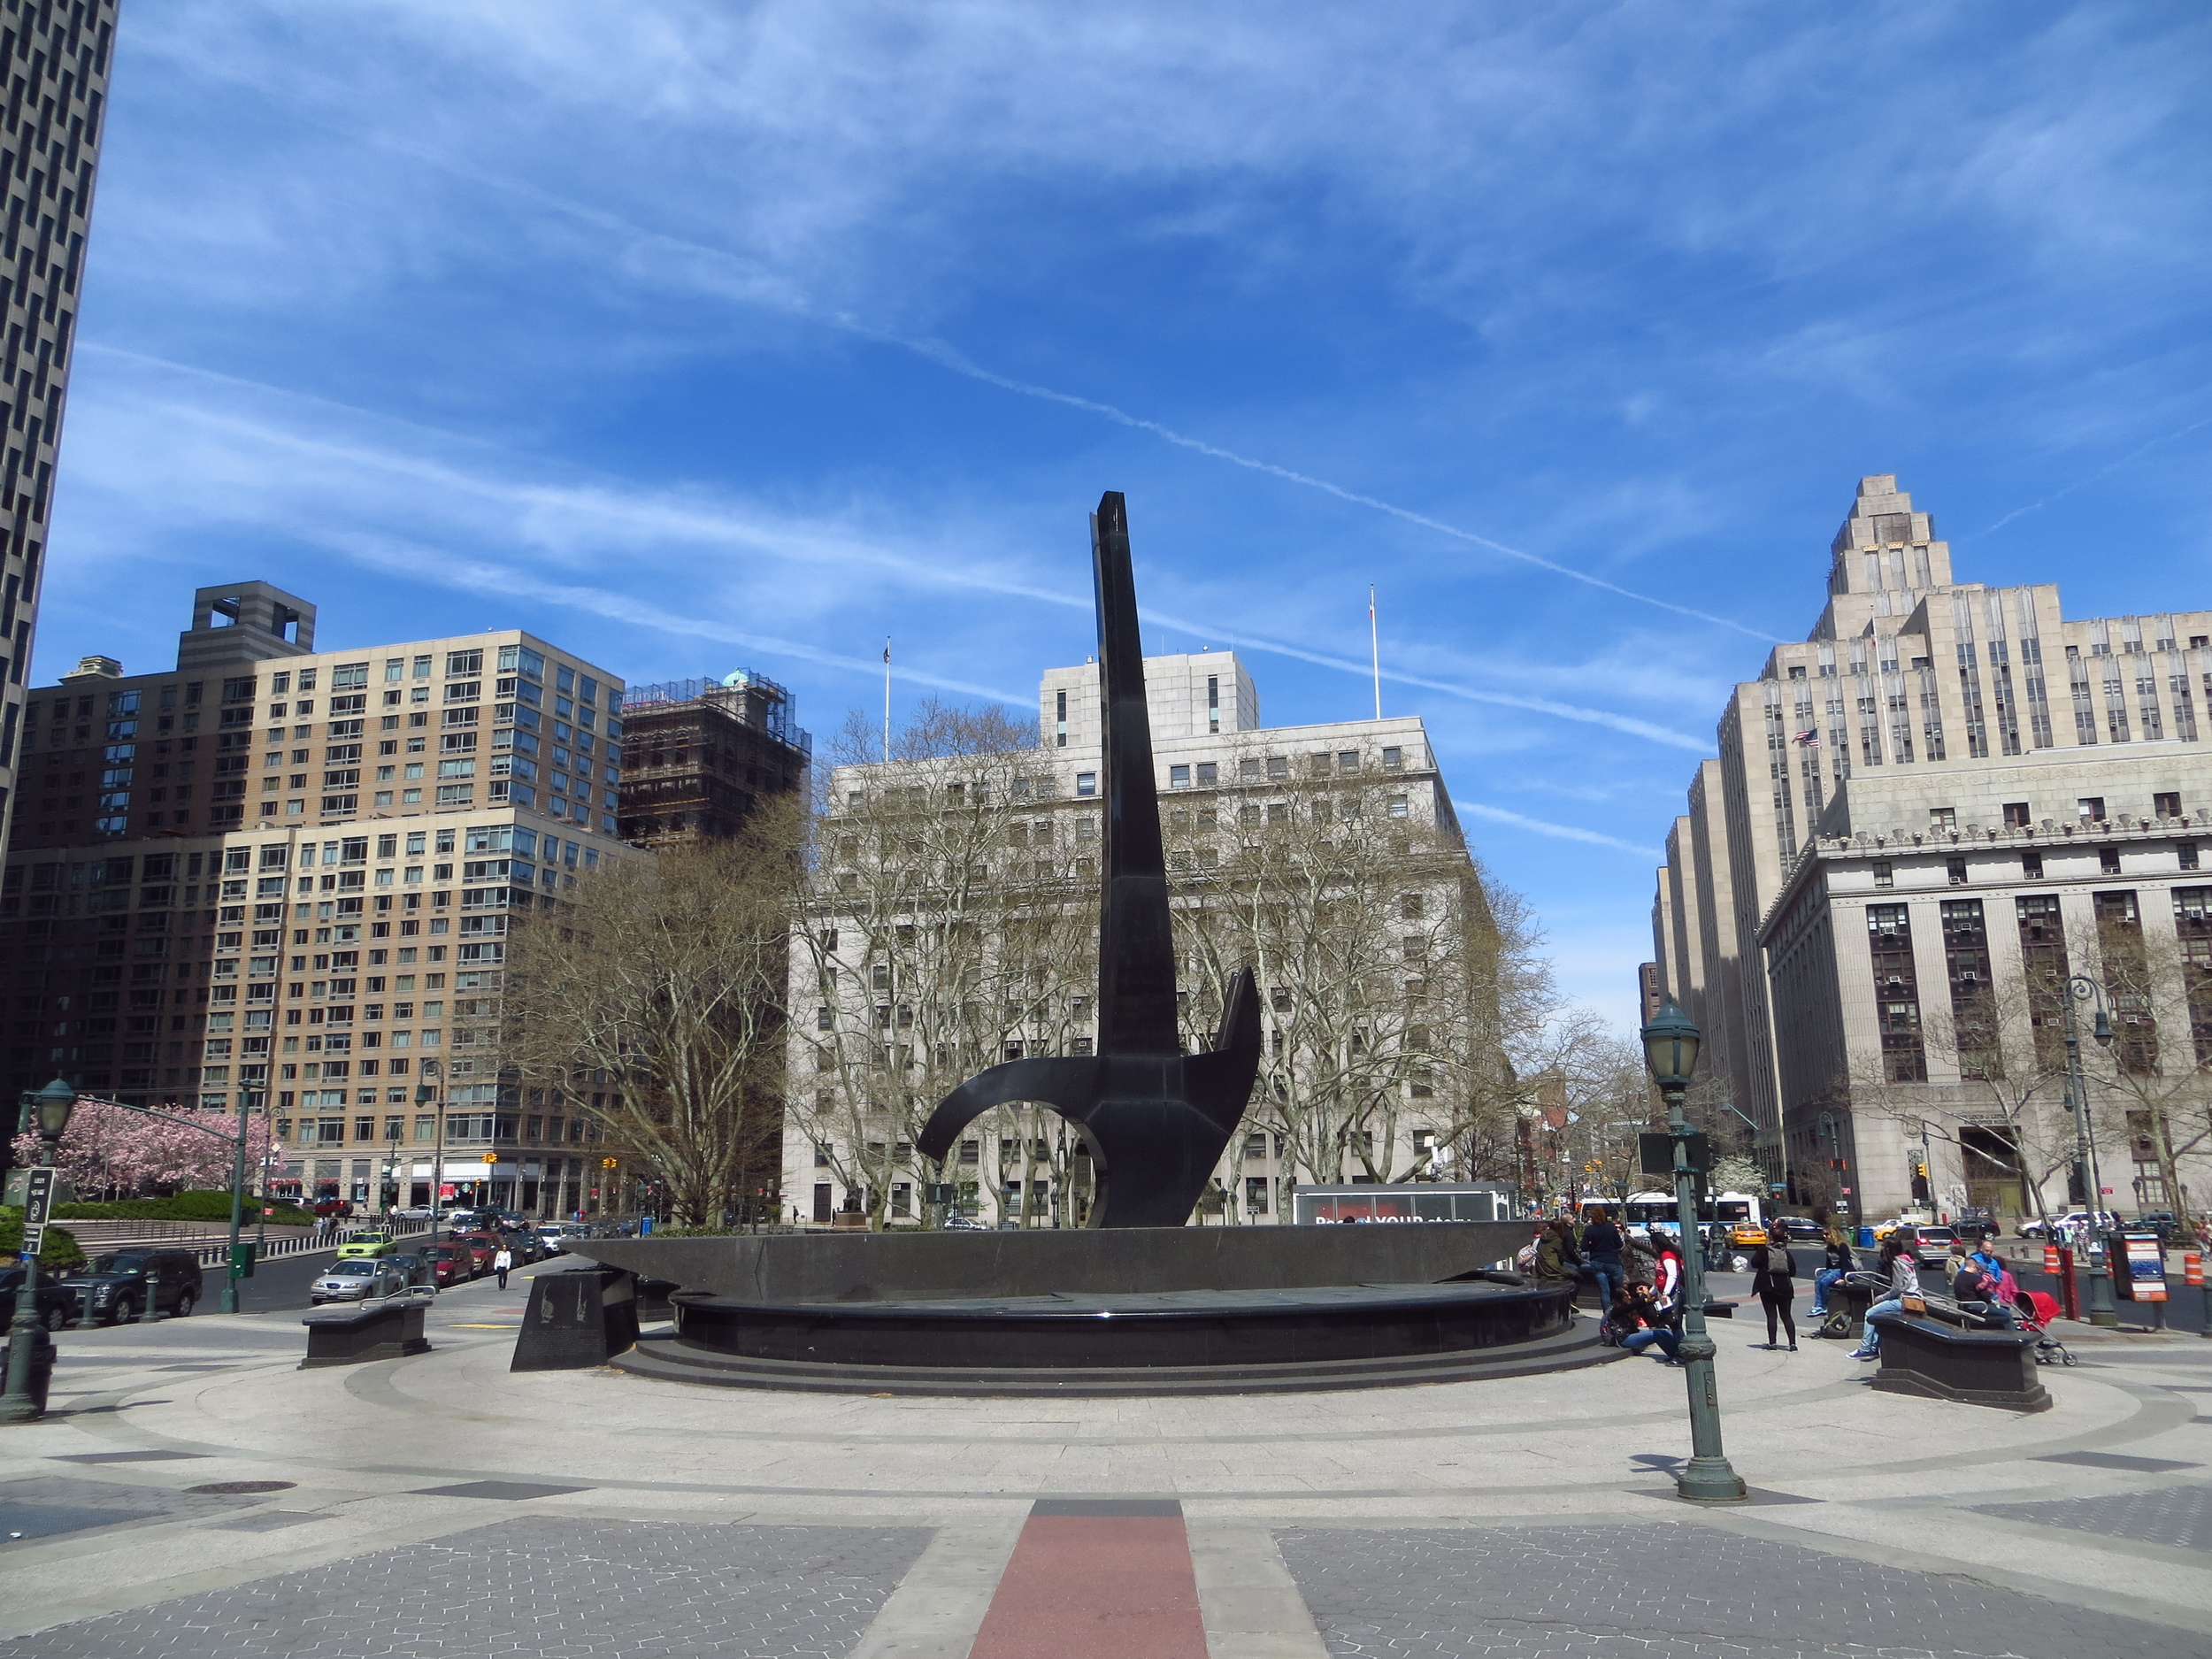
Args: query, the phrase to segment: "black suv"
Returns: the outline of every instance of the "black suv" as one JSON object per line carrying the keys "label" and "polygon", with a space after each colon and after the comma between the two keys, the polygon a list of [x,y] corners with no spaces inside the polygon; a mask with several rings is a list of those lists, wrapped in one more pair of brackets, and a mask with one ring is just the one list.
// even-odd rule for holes
{"label": "black suv", "polygon": [[63,1286],[73,1295],[80,1313],[88,1313],[93,1323],[110,1324],[134,1319],[147,1306],[150,1299],[156,1310],[183,1317],[190,1313],[203,1296],[202,1270],[196,1254],[179,1248],[127,1248],[102,1254],[65,1277]]}

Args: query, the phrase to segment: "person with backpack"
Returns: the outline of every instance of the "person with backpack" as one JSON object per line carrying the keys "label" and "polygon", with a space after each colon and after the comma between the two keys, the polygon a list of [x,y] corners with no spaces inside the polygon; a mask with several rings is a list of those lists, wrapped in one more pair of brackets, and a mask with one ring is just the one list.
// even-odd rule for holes
{"label": "person with backpack", "polygon": [[1605,1205],[1593,1208],[1590,1221],[1584,1230],[1581,1244],[1584,1263],[1596,1283],[1601,1316],[1609,1310],[1626,1280],[1622,1256],[1624,1241],[1618,1227],[1615,1225]]}
{"label": "person with backpack", "polygon": [[1824,1233],[1824,1260],[1814,1274],[1812,1317],[1816,1321],[1827,1317],[1827,1298],[1831,1289],[1856,1267],[1855,1257],[1844,1230],[1832,1223]]}
{"label": "person with backpack", "polygon": [[1798,1351],[1793,1313],[1794,1266],[1787,1245],[1787,1233],[1778,1222],[1769,1227],[1767,1245],[1755,1254],[1753,1287],[1765,1311],[1767,1328],[1766,1349],[1774,1350],[1778,1320],[1787,1336],[1788,1352]]}

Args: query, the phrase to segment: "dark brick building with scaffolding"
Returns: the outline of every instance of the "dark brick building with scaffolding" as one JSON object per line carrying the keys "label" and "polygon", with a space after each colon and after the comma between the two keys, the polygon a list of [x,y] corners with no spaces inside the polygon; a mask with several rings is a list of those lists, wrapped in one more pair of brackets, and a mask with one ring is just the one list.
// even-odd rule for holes
{"label": "dark brick building with scaffolding", "polygon": [[620,783],[619,835],[634,844],[649,847],[724,837],[735,833],[761,800],[802,788],[810,758],[811,737],[794,724],[794,703],[787,689],[763,676],[741,669],[721,680],[694,679],[632,687],[625,695],[623,713],[626,733]]}

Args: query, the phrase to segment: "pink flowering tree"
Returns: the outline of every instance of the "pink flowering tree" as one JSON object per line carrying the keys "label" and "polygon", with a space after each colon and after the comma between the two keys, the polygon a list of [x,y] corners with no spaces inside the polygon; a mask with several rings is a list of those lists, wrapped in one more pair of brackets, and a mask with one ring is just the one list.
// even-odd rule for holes
{"label": "pink flowering tree", "polygon": [[[59,1147],[58,1166],[81,1195],[116,1198],[171,1194],[180,1190],[227,1188],[232,1178],[237,1120],[234,1112],[168,1106],[159,1109],[220,1133],[221,1139],[182,1123],[147,1116],[105,1101],[80,1099]],[[250,1184],[268,1165],[273,1153],[270,1119],[254,1113],[247,1120],[248,1173]],[[40,1145],[36,1133],[25,1133],[14,1142],[14,1161],[19,1167],[37,1161]]]}

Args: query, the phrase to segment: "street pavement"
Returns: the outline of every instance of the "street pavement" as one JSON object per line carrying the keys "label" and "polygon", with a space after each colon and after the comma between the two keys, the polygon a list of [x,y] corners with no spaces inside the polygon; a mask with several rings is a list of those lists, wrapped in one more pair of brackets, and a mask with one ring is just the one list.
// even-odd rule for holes
{"label": "street pavement", "polygon": [[513,1374],[506,1370],[531,1276],[443,1292],[427,1319],[434,1351],[411,1360],[302,1372],[303,1334],[293,1310],[64,1334],[53,1417],[0,1434],[0,1627],[24,1655],[851,1655],[855,1659],[1318,1659],[1319,1655],[1703,1656],[1937,1655],[2205,1659],[2212,1640],[2212,1341],[2070,1330],[2081,1364],[2042,1372],[2055,1407],[2033,1417],[1873,1392],[1843,1342],[1805,1340],[1798,1355],[1765,1350],[1763,1325],[1717,1320],[1719,1393],[1730,1452],[1755,1501],[1713,1510],[1674,1500],[1671,1475],[1688,1450],[1681,1373],[1641,1358],[1555,1376],[1359,1393],[1171,1400],[957,1400],[791,1394],[694,1387],[604,1371]]}

